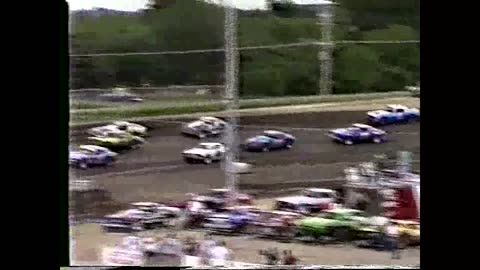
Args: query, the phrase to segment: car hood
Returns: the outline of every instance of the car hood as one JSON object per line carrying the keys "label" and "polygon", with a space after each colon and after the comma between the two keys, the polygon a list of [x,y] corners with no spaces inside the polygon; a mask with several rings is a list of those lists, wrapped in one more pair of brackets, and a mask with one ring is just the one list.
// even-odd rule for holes
{"label": "car hood", "polygon": [[122,210],[106,216],[104,217],[108,218],[136,218],[142,215],[143,213],[142,211],[135,209],[129,209],[125,210]]}
{"label": "car hood", "polygon": [[252,137],[246,140],[246,143],[267,143],[271,141],[271,139],[269,137],[260,135],[261,136],[258,136]]}
{"label": "car hood", "polygon": [[183,150],[183,154],[187,154],[198,155],[206,154],[207,152],[206,150],[197,148],[190,148],[192,149],[188,149],[184,151]]}
{"label": "car hood", "polygon": [[323,218],[315,217],[309,217],[301,220],[301,224],[305,226],[313,226],[311,227],[327,225],[332,223],[336,221],[335,220]]}
{"label": "car hood", "polygon": [[200,121],[193,121],[195,122],[188,123],[186,126],[186,127],[191,128],[198,128],[204,125],[204,122]]}
{"label": "car hood", "polygon": [[147,130],[147,128],[143,126],[137,125],[131,125],[127,128],[130,129],[131,129],[137,132],[145,133]]}
{"label": "car hood", "polygon": [[87,157],[87,155],[86,154],[75,151],[73,151],[69,153],[69,158],[72,159],[82,159]]}
{"label": "car hood", "polygon": [[376,111],[371,111],[367,113],[368,116],[377,117],[384,116],[390,114],[390,112],[383,110],[374,110]]}
{"label": "car hood", "polygon": [[416,108],[410,108],[409,107],[408,112],[419,114],[420,114],[420,110]]}
{"label": "car hood", "polygon": [[119,142],[120,140],[121,139],[108,137],[103,138],[105,137],[90,137],[87,139],[91,140],[103,142]]}
{"label": "car hood", "polygon": [[279,201],[284,201],[289,203],[298,204],[314,204],[318,202],[318,200],[314,198],[303,196],[293,196],[291,197],[284,197],[276,199]]}
{"label": "car hood", "polygon": [[336,134],[351,135],[354,133],[346,128],[339,128],[341,129],[336,129],[330,130],[331,133]]}

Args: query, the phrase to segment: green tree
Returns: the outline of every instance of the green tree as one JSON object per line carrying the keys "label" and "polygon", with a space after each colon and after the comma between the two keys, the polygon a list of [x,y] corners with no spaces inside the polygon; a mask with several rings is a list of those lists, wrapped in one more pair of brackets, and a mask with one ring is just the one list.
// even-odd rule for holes
{"label": "green tree", "polygon": [[419,29],[420,25],[420,0],[387,0],[389,1],[381,0],[338,0],[339,6],[348,10],[352,19],[352,24],[358,27],[362,30],[371,30],[385,27],[391,24],[399,24],[411,26],[415,29]]}
{"label": "green tree", "polygon": [[[373,45],[375,50],[378,52],[381,61],[384,67],[382,69],[382,79],[377,87],[383,89],[397,90],[402,89],[405,85],[412,84],[419,80],[420,72],[420,51],[419,44],[415,43],[406,43],[402,44],[379,44]],[[408,26],[398,25],[392,25],[385,29],[369,31],[364,34],[364,40],[415,40],[419,39],[418,33],[412,28]]]}
{"label": "green tree", "polygon": [[352,45],[339,52],[336,60],[335,85],[335,93],[350,93],[367,92],[371,90],[380,77],[379,71],[380,71],[379,55],[371,48],[363,45]]}

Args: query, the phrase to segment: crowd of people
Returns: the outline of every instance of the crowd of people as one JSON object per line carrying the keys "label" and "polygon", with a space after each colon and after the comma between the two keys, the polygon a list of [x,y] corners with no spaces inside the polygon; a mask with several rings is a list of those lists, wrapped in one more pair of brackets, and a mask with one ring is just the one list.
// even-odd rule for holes
{"label": "crowd of people", "polygon": [[[226,266],[227,262],[235,260],[233,250],[228,247],[226,242],[222,240],[215,240],[209,235],[205,235],[203,239],[196,239],[193,237],[188,237],[181,239],[175,234],[171,233],[159,238],[159,236],[142,240],[144,244],[144,250],[147,260],[152,264],[160,263],[159,260],[172,263],[175,260],[181,263],[181,258],[185,256],[197,257],[200,265],[211,266]],[[279,264],[286,265],[294,265],[298,262],[298,258],[294,256],[291,250],[283,250],[283,258],[277,248],[273,249],[262,250],[258,253],[265,258],[265,263],[271,265]],[[124,239],[123,246],[132,248],[139,241],[131,241],[137,236],[131,236]]]}
{"label": "crowd of people", "polygon": [[[142,239],[136,236],[125,237],[123,247],[139,247],[140,241],[143,242],[143,249],[149,264],[165,263],[172,264],[175,262],[180,265],[185,256],[190,256],[195,258],[197,264],[208,266],[227,266],[229,261],[234,261],[234,251],[230,249],[225,241],[213,239],[209,234],[205,235],[203,239],[196,239],[190,236],[180,240],[174,232],[161,237],[157,236],[152,238]],[[378,237],[374,239],[374,245],[385,251],[391,252],[392,259],[400,259],[400,251],[398,241],[398,230],[394,223],[387,222]],[[281,253],[278,248],[273,247],[263,250],[259,250],[258,254],[264,258],[261,264],[274,265],[295,265],[299,263],[299,258],[293,254],[292,250],[283,250]]]}

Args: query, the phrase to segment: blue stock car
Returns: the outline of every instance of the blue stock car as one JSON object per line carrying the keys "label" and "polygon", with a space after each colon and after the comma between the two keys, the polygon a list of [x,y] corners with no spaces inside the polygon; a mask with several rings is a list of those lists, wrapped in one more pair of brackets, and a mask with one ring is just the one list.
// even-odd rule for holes
{"label": "blue stock car", "polygon": [[406,123],[420,120],[420,113],[418,109],[414,108],[409,108],[405,106],[401,105],[387,105],[387,108],[384,110],[371,111],[367,113],[368,119],[369,124],[378,126],[385,125],[401,123]]}
{"label": "blue stock car", "polygon": [[244,150],[249,151],[258,151],[267,152],[271,150],[286,149],[290,149],[296,141],[296,138],[290,134],[284,132],[271,130],[266,130],[268,131],[264,131],[262,135],[257,136],[247,139],[245,143],[242,146]]}
{"label": "blue stock car", "polygon": [[332,138],[336,141],[343,143],[347,145],[351,145],[355,143],[369,142],[378,143],[382,143],[386,141],[386,132],[368,125],[360,124],[354,124],[348,128],[336,129],[328,131],[328,136]]}
{"label": "blue stock car", "polygon": [[69,155],[69,164],[74,167],[85,169],[92,166],[107,166],[112,164],[116,159],[117,153],[113,152],[106,148],[94,145],[82,145],[77,148],[71,149]]}

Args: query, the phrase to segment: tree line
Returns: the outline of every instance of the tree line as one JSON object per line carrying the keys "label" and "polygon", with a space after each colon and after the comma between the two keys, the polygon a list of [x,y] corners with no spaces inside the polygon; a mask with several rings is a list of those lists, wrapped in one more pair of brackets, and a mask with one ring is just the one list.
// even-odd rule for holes
{"label": "tree line", "polygon": [[[144,10],[128,15],[90,16],[74,17],[74,30],[71,36],[71,54],[118,52],[174,51],[224,48],[224,11],[222,7],[202,0],[152,0]],[[71,58],[72,74],[72,88],[108,88],[118,86],[151,85],[155,86],[197,84],[219,85],[224,83],[224,52],[205,53],[132,56],[78,57]],[[334,93],[351,93],[400,90],[405,86],[419,82],[420,62],[419,44],[339,44],[334,49]],[[256,96],[308,95],[317,93],[320,68],[317,58],[318,46],[310,46],[240,51],[240,63],[239,86],[241,95]],[[334,39],[339,40],[419,40],[419,0],[339,0],[335,12]],[[269,2],[270,10],[239,11],[238,45],[242,47],[320,40],[321,29],[313,12],[296,6],[287,0]]]}

